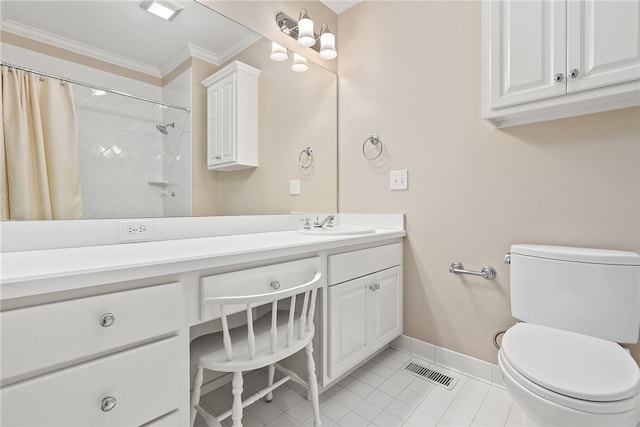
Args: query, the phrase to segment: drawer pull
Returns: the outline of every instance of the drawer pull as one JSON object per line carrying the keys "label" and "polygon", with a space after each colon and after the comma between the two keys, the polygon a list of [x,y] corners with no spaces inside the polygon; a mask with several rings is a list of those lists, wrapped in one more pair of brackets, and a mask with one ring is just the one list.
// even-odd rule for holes
{"label": "drawer pull", "polygon": [[112,325],[115,321],[115,315],[112,313],[104,313],[100,318],[100,325],[103,327],[108,327]]}
{"label": "drawer pull", "polygon": [[378,283],[373,283],[369,285],[369,289],[374,292],[380,289],[380,284]]}
{"label": "drawer pull", "polygon": [[281,285],[279,281],[277,280],[275,280],[270,283],[272,284],[270,284],[273,289],[276,290],[280,289]]}
{"label": "drawer pull", "polygon": [[102,399],[101,408],[103,412],[108,412],[112,410],[116,407],[117,401],[115,397],[111,396],[107,396]]}

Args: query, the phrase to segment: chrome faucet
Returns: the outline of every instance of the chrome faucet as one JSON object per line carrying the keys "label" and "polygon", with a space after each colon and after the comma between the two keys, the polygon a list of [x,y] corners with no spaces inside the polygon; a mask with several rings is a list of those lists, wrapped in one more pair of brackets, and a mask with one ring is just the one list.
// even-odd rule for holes
{"label": "chrome faucet", "polygon": [[330,215],[323,219],[322,221],[318,222],[318,218],[316,218],[316,222],[313,224],[314,228],[318,228],[333,227],[333,220],[335,219],[335,215]]}

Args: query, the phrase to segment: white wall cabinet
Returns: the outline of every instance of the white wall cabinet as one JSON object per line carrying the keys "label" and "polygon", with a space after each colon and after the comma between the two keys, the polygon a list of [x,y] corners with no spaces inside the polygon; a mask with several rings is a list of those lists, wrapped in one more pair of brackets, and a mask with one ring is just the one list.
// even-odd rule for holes
{"label": "white wall cabinet", "polygon": [[203,85],[207,87],[207,156],[208,168],[223,171],[229,171],[258,166],[258,81],[260,70],[235,60],[230,64],[202,81]]}
{"label": "white wall cabinet", "polygon": [[[336,378],[345,373],[401,335],[403,330],[402,249],[400,243],[331,256],[329,258],[329,270],[330,284],[328,292],[328,339],[328,373],[330,378]],[[341,282],[335,281],[345,277],[352,279]]]}
{"label": "white wall cabinet", "polygon": [[482,117],[499,127],[553,119],[640,105],[640,1],[574,0],[525,0],[484,0],[482,6],[482,61]]}

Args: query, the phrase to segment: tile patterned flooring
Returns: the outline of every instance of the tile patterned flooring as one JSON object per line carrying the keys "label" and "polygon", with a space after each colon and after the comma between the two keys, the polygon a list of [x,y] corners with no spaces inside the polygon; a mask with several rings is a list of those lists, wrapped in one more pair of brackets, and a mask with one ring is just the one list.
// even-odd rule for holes
{"label": "tile patterned flooring", "polygon": [[[404,352],[389,348],[320,395],[320,414],[323,426],[350,427],[361,426],[384,427],[403,426],[410,427],[443,426],[521,426],[523,422],[522,413],[505,389],[437,366],[437,370],[459,380],[451,391],[403,370],[409,360],[415,361],[426,367],[433,366],[431,362],[421,360]],[[312,408],[309,402],[286,384],[274,391],[274,398],[270,404],[262,399],[244,409],[243,425],[247,427],[268,427],[313,426]],[[223,412],[231,407],[232,397],[229,385],[202,396],[201,404],[213,413]],[[255,371],[245,375],[245,389],[250,393],[266,384],[266,374],[262,371]],[[202,419],[198,416],[195,427],[207,427]],[[231,419],[226,419],[222,425],[231,426]]]}

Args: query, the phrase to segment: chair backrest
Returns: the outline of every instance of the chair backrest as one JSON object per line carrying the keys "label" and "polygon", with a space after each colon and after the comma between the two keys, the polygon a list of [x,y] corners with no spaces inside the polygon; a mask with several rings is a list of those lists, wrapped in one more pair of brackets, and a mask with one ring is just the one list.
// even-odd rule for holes
{"label": "chair backrest", "polygon": [[[267,293],[245,296],[229,296],[204,298],[204,304],[217,304],[220,308],[224,348],[228,360],[233,360],[233,346],[227,317],[228,313],[225,307],[243,305],[246,311],[247,343],[250,360],[256,356],[254,328],[254,308],[271,303],[270,344],[271,353],[276,352],[278,339],[278,303],[283,300],[290,299],[288,307],[284,307],[288,312],[285,346],[290,347],[294,339],[301,339],[307,336],[313,328],[313,320],[315,312],[317,290],[321,285],[321,273],[317,272],[311,281],[291,288]],[[302,296],[302,308],[298,311],[296,301]],[[293,329],[297,323],[297,332]]]}

